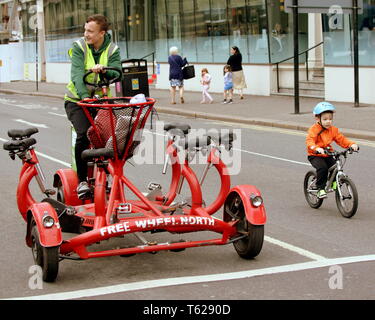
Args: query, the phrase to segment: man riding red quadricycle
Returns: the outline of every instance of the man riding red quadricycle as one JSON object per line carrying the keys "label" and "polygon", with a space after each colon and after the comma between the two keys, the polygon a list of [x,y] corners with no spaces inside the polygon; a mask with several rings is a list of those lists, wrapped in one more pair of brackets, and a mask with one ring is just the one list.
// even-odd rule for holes
{"label": "man riding red quadricycle", "polygon": [[[91,191],[82,199],[77,196],[78,177],[74,169],[59,169],[54,176],[54,186],[57,191],[44,187],[44,179],[34,147],[37,141],[31,136],[39,131],[35,128],[9,130],[8,135],[12,139],[4,144],[4,149],[8,151],[12,159],[17,155],[23,162],[17,192],[17,204],[22,217],[27,224],[26,243],[32,250],[35,263],[42,268],[44,281],[50,282],[55,281],[58,273],[59,262],[64,259],[85,259],[118,255],[125,256],[147,252],[155,252],[163,250],[180,251],[186,248],[214,245],[222,245],[232,243],[240,256],[247,259],[255,257],[260,253],[263,243],[266,214],[260,191],[254,185],[239,185],[231,188],[230,175],[220,156],[220,151],[223,147],[230,149],[235,136],[232,132],[225,134],[210,134],[194,139],[189,138],[190,125],[178,123],[165,124],[164,129],[167,133],[166,161],[163,170],[164,174],[171,163],[171,179],[168,192],[164,193],[158,183],[151,183],[146,193],[141,192],[124,174],[124,166],[133,155],[140,142],[139,137],[154,107],[155,100],[147,97],[145,102],[130,104],[130,98],[107,98],[104,94],[104,98],[87,99],[78,103],[92,124],[87,133],[92,147],[82,152],[82,159],[88,163],[89,171],[88,185]],[[169,241],[161,243],[144,239],[143,233],[168,232],[172,234],[183,234],[197,231],[210,231],[219,235],[202,240],[191,240]],[[204,202],[201,188],[208,170],[214,166],[220,178],[221,186],[216,199],[210,205]],[[133,233],[141,243],[132,246],[104,250],[88,249],[90,245],[115,237],[126,237]],[[189,154],[198,152],[203,148],[207,150],[207,160],[203,176],[199,180],[189,164]],[[36,201],[30,191],[29,186],[32,178],[36,179],[44,197],[41,201]],[[189,201],[177,201],[176,196],[186,180],[191,194]],[[212,216],[223,206],[223,219]],[[98,84],[105,90],[109,85],[107,80]],[[179,159],[180,150],[187,152],[183,161]],[[65,238],[65,233],[75,233],[74,237]],[[56,199],[51,197],[56,193]]]}

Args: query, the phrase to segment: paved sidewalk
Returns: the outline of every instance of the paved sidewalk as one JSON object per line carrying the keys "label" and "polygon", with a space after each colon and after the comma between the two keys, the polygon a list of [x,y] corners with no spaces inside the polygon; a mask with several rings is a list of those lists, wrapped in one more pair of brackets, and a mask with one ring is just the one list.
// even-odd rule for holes
{"label": "paved sidewalk", "polygon": [[[321,100],[312,98],[300,98],[300,114],[294,114],[294,97],[286,96],[259,96],[245,95],[244,100],[240,100],[237,94],[235,95],[233,104],[229,105],[222,104],[222,94],[213,93],[214,103],[210,104],[200,104],[201,98],[201,92],[184,92],[185,104],[178,103],[174,105],[170,104],[169,90],[162,90],[150,88],[150,95],[157,100],[156,104],[156,108],[159,113],[163,113],[230,122],[268,126],[306,131],[314,120],[312,113],[313,107]],[[334,103],[337,108],[335,119],[335,124],[344,134],[353,139],[375,140],[375,105],[366,106],[354,108],[352,103]],[[65,84],[46,83],[38,83],[38,91],[36,91],[36,82],[20,81],[16,81],[8,83],[0,83],[0,93],[7,94],[39,95],[63,99],[65,88]]]}

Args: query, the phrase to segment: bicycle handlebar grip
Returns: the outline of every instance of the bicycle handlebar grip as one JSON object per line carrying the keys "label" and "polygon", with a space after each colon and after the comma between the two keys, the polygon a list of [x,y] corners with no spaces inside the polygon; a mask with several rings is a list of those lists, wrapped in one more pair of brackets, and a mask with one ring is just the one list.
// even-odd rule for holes
{"label": "bicycle handlebar grip", "polygon": [[219,132],[218,133],[216,129],[211,129],[213,130],[209,130],[207,134],[211,139],[219,145],[223,145],[227,147],[232,145],[233,141],[237,138],[235,132],[234,134],[233,130],[228,130],[230,131],[225,133]]}
{"label": "bicycle handlebar grip", "polygon": [[171,135],[184,136],[188,134],[191,128],[192,127],[188,124],[176,122],[171,122],[173,123],[165,123],[164,127],[164,131],[166,131],[170,133]]}
{"label": "bicycle handlebar grip", "polygon": [[[109,85],[116,82],[120,81],[122,75],[122,71],[120,69],[113,67],[103,67],[103,70],[109,70],[116,71],[118,74],[118,76],[114,78],[109,80],[105,78],[101,77],[102,73],[98,74],[100,75],[100,82],[102,82],[101,86]],[[88,85],[95,86],[100,86],[99,83],[91,83],[86,80],[87,76],[94,72],[92,70],[91,68],[89,71],[84,74],[83,79],[84,83]]]}
{"label": "bicycle handlebar grip", "polygon": [[186,150],[191,150],[195,148],[203,147],[207,147],[211,142],[211,137],[209,136],[202,136],[200,137],[194,137],[187,139],[182,139],[179,141],[179,145],[183,147]]}

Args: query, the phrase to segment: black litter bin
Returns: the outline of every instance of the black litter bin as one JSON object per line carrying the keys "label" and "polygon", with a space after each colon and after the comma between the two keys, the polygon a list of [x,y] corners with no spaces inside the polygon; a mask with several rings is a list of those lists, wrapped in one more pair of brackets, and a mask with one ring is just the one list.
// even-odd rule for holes
{"label": "black litter bin", "polygon": [[122,83],[122,94],[124,97],[131,96],[131,97],[136,95],[142,93],[147,97],[149,97],[149,85],[148,81],[147,60],[141,59],[131,59],[127,60],[121,60],[123,76]]}

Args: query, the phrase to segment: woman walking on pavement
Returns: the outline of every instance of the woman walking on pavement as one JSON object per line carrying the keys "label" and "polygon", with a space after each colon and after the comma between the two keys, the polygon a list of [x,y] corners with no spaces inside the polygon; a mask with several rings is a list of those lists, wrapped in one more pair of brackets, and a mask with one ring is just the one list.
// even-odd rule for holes
{"label": "woman walking on pavement", "polygon": [[240,99],[243,99],[243,89],[247,87],[245,77],[243,72],[242,63],[242,56],[238,47],[234,45],[231,49],[231,55],[226,63],[231,66],[232,73],[233,77],[233,89],[239,90],[240,95]]}
{"label": "woman walking on pavement", "polygon": [[170,55],[168,58],[168,62],[170,66],[169,73],[169,77],[171,89],[170,88],[171,96],[171,104],[176,104],[175,96],[176,94],[176,86],[179,90],[180,99],[181,103],[184,103],[183,93],[184,95],[183,78],[182,68],[187,64],[186,58],[182,59],[180,55],[178,55],[178,47],[170,47]]}

